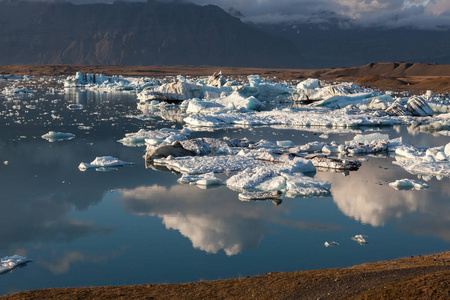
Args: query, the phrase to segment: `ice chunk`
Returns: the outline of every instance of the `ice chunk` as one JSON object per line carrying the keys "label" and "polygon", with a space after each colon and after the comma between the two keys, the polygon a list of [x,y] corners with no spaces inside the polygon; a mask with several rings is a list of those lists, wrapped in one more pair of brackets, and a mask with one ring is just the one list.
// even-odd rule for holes
{"label": "ice chunk", "polygon": [[285,140],[283,141],[278,141],[276,142],[278,146],[283,147],[293,147],[294,145],[294,143],[290,140]]}
{"label": "ice chunk", "polygon": [[299,83],[298,82],[297,89],[313,89],[320,88],[319,80],[317,79],[309,78]]}
{"label": "ice chunk", "polygon": [[81,162],[78,167],[80,171],[84,171],[88,169],[96,168],[101,168],[101,170],[107,170],[110,168],[116,167],[120,166],[133,165],[134,163],[122,161],[116,158],[109,156],[105,156],[101,157],[96,157],[95,160],[90,163],[87,163]]}
{"label": "ice chunk", "polygon": [[256,98],[254,96],[246,97],[242,96],[239,92],[236,91],[227,97],[220,100],[220,103],[228,107],[233,107],[236,109],[254,110],[257,111],[263,110],[266,108],[264,104]]}
{"label": "ice chunk", "polygon": [[300,173],[296,174],[289,174],[283,173],[281,174],[286,180],[286,196],[290,198],[294,198],[300,196],[324,196],[330,194],[331,183],[321,180],[312,178],[304,175]]}
{"label": "ice chunk", "polygon": [[125,135],[125,137],[118,141],[124,145],[131,147],[142,146],[146,143],[152,146],[155,146],[161,144],[170,144],[177,140],[180,141],[186,140],[190,134],[190,130],[184,129],[180,130],[168,128],[164,128],[159,130],[146,130],[142,129],[135,133],[129,133]]}
{"label": "ice chunk", "polygon": [[329,243],[327,241],[324,243],[325,247],[333,246],[337,246],[340,244],[338,243],[334,241],[333,241]]}
{"label": "ice chunk", "polygon": [[66,133],[50,131],[50,132],[47,133],[41,136],[42,138],[47,140],[50,142],[61,141],[66,140],[70,140],[75,138],[75,135],[71,133]]}
{"label": "ice chunk", "polygon": [[186,112],[187,113],[198,113],[204,110],[212,108],[223,108],[224,106],[220,104],[214,102],[204,101],[198,98],[195,98],[191,100],[185,100],[188,101],[188,106]]}
{"label": "ice chunk", "polygon": [[250,75],[248,76],[247,76],[250,86],[255,87],[255,86],[259,86],[261,82],[261,79],[259,75]]}
{"label": "ice chunk", "polygon": [[415,188],[413,189],[419,190],[423,189],[428,188],[428,185],[427,184],[412,180],[408,179],[399,179],[401,180],[397,180],[394,182],[389,183],[389,186],[393,187],[397,189],[410,189]]}
{"label": "ice chunk", "polygon": [[68,109],[73,110],[80,110],[84,109],[84,105],[82,104],[69,104],[67,107]]}
{"label": "ice chunk", "polygon": [[11,256],[7,256],[0,259],[0,274],[7,272],[21,265],[31,261],[27,257],[23,257],[18,255],[15,255]]}
{"label": "ice chunk", "polygon": [[364,245],[368,243],[365,238],[367,238],[367,236],[365,235],[356,235],[353,237],[351,237],[351,240],[358,242],[360,245]]}
{"label": "ice chunk", "polygon": [[209,172],[211,173],[207,173],[198,175],[189,175],[185,174],[181,177],[178,180],[179,183],[185,183],[194,184],[202,186],[222,185],[226,183],[222,180],[216,177],[216,176],[213,172]]}

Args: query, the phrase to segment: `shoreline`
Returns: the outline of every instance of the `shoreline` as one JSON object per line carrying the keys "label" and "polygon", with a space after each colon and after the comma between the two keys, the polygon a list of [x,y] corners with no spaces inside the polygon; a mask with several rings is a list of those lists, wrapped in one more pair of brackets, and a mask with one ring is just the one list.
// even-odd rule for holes
{"label": "shoreline", "polygon": [[363,264],[346,268],[339,268],[305,271],[268,273],[263,275],[242,278],[177,284],[150,284],[127,286],[82,287],[76,288],[56,288],[27,291],[0,297],[1,300],[33,299],[115,299],[119,298],[132,299],[200,299],[208,298],[265,299],[365,299],[450,299],[450,251],[437,254],[413,256],[406,258]]}
{"label": "shoreline", "polygon": [[222,71],[225,76],[245,76],[257,74],[263,77],[275,78],[280,81],[287,80],[301,80],[309,78],[331,81],[350,81],[360,85],[382,90],[425,92],[430,89],[436,93],[450,93],[450,65],[443,65],[419,63],[384,63],[370,64],[358,67],[318,69],[288,69],[225,67],[203,66],[113,66],[91,65],[66,65],[62,64],[48,65],[6,65],[0,66],[0,74],[43,76],[64,76],[73,75],[78,71],[85,73],[109,75],[161,77],[181,75],[194,76],[209,76],[216,72]]}

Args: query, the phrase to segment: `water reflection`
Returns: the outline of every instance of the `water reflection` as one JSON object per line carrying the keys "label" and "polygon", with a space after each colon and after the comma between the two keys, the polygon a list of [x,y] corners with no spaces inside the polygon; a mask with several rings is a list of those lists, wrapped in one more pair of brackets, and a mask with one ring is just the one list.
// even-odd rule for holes
{"label": "water reflection", "polygon": [[317,177],[334,182],[331,190],[334,202],[344,214],[362,223],[374,226],[382,226],[388,223],[394,222],[405,231],[411,232],[417,235],[437,236],[446,241],[450,241],[450,201],[450,186],[439,182],[435,180],[428,183],[430,187],[424,190],[395,190],[387,184],[401,178],[414,178],[404,171],[392,165],[392,159],[373,158],[363,164],[360,170],[345,177],[335,176],[330,173],[318,173]]}
{"label": "water reflection", "polygon": [[[157,185],[143,186],[132,189],[123,189],[117,190],[122,194],[121,201],[127,211],[139,215],[145,214],[162,218],[163,222],[167,229],[176,229],[184,236],[190,239],[194,247],[214,254],[223,249],[227,255],[234,255],[245,249],[256,247],[264,236],[265,228],[264,223],[274,219],[275,211],[259,205],[244,205],[236,200],[235,193],[227,192],[225,187],[204,191],[191,186],[177,185],[169,188]],[[224,199],[224,193],[231,195],[229,200]]]}

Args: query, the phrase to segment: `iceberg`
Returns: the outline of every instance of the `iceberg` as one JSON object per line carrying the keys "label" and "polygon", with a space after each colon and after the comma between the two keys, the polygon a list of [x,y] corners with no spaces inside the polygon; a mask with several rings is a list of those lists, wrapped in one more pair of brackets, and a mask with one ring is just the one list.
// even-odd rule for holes
{"label": "iceberg", "polygon": [[7,256],[0,259],[0,274],[8,272],[15,268],[28,262],[32,262],[27,257],[23,257],[18,255],[14,255],[12,256]]}
{"label": "iceberg", "polygon": [[395,153],[397,154],[396,159],[397,160],[392,163],[400,166],[408,172],[415,175],[422,176],[450,177],[450,155],[450,142],[444,146],[431,148],[425,150],[416,148],[412,146],[404,146],[396,149]]}
{"label": "iceberg", "polygon": [[364,245],[368,243],[365,238],[367,238],[367,236],[365,235],[356,235],[353,237],[351,237],[351,240],[355,241],[361,245]]}
{"label": "iceberg", "polygon": [[115,167],[130,165],[133,165],[134,163],[122,161],[116,158],[109,156],[104,156],[102,157],[96,157],[91,163],[87,163],[81,162],[78,167],[80,171],[85,171],[88,169],[99,169],[103,171],[110,170]]}
{"label": "iceberg", "polygon": [[399,179],[401,180],[397,180],[394,182],[389,183],[389,187],[390,186],[397,189],[412,189],[421,190],[429,187],[428,186],[427,184],[412,180],[408,179]]}

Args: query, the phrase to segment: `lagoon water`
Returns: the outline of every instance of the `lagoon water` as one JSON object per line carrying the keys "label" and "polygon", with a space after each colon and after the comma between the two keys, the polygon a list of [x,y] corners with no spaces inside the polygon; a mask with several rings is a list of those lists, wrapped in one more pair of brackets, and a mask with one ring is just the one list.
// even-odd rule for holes
{"label": "lagoon water", "polygon": [[[163,169],[146,168],[143,157],[146,147],[127,147],[118,142],[125,134],[140,130],[173,127],[182,129],[182,124],[162,119],[155,115],[145,119],[130,117],[141,113],[137,110],[136,94],[125,92],[104,93],[78,89],[63,90],[54,78],[50,85],[56,87],[55,93],[49,93],[49,86],[36,85],[33,95],[0,96],[0,258],[16,254],[28,257],[33,262],[0,276],[0,295],[40,288],[189,282],[247,276],[274,272],[350,266],[362,263],[450,250],[450,178],[427,180],[429,188],[424,190],[396,190],[387,184],[398,179],[407,178],[423,181],[392,163],[394,157],[366,155],[360,170],[348,173],[317,172],[314,177],[332,182],[331,195],[327,197],[284,199],[278,205],[269,201],[241,202],[237,193],[223,186],[207,189],[176,183],[180,175]],[[329,133],[325,140],[310,129],[293,128],[248,127],[194,132],[190,137],[245,137],[257,141],[263,138],[271,141],[290,140],[299,145],[316,140],[344,142],[353,139],[355,132]],[[403,136],[404,142],[419,147],[439,146],[448,143],[448,137],[436,137],[427,133],[410,134],[406,127],[388,128],[379,129],[393,138]],[[79,162],[91,162],[95,157],[109,155],[135,164],[106,172],[91,170],[83,172],[78,169]],[[73,140],[50,143],[40,136],[50,131],[73,133],[77,136]],[[358,234],[366,235],[368,244],[360,245],[350,238]],[[71,111],[67,106],[73,103],[84,104],[84,109]],[[337,241],[339,246],[324,247],[324,241]],[[93,127],[80,130],[80,125]]]}

